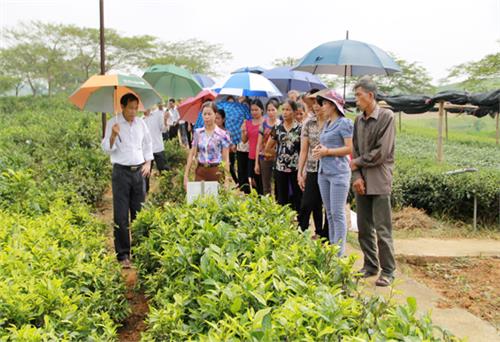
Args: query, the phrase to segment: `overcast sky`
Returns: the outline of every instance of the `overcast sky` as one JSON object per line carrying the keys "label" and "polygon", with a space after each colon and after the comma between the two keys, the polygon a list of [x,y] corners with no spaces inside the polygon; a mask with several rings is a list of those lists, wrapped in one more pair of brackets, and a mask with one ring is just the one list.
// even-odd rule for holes
{"label": "overcast sky", "polygon": [[[477,60],[486,55],[500,51],[500,0],[421,0],[417,1],[377,0],[340,1],[328,0],[287,1],[279,0],[226,1],[190,0],[105,0],[105,25],[127,35],[149,34],[171,41],[197,38],[222,45],[233,54],[233,59],[220,71],[226,74],[237,67],[259,65],[269,68],[274,59],[288,56],[301,57],[315,46],[328,41],[344,39],[347,29],[351,39],[368,42],[410,61],[416,61],[426,68],[435,81],[445,76],[451,66],[468,61]],[[0,28],[11,27],[22,21],[37,20],[93,27],[99,27],[99,0],[0,0]]]}

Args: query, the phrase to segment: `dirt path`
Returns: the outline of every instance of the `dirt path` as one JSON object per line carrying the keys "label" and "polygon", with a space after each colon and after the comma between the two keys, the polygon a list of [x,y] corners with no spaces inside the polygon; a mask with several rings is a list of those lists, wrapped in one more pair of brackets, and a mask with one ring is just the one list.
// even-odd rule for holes
{"label": "dirt path", "polygon": [[447,257],[478,256],[489,256],[500,257],[500,241],[496,240],[472,239],[456,239],[452,240],[446,239],[417,238],[415,239],[396,239],[394,240],[396,254],[400,255],[411,256]]}
{"label": "dirt path", "polygon": [[[122,275],[127,286],[126,297],[129,302],[131,312],[124,322],[122,322],[123,326],[118,329],[118,341],[131,342],[139,341],[142,333],[146,328],[145,319],[148,313],[148,303],[144,293],[135,289],[137,278],[137,273],[134,267],[128,270],[122,269]],[[104,195],[102,201],[98,206],[96,216],[109,225],[108,237],[107,244],[110,251],[114,251],[112,228],[113,224],[112,195],[111,189],[108,189]]]}
{"label": "dirt path", "polygon": [[[433,323],[451,332],[455,335],[462,338],[467,338],[471,341],[486,342],[500,341],[500,332],[496,330],[494,326],[476,316],[464,309],[452,306],[442,306],[447,300],[435,290],[416,280],[408,274],[398,264],[398,269],[396,275],[396,281],[393,288],[381,288],[375,286],[375,277],[369,278],[364,281],[366,293],[388,296],[393,295],[395,300],[401,303],[406,303],[406,298],[411,296],[417,300],[418,308],[419,313],[424,314],[431,311]],[[355,267],[361,268],[362,264],[362,254],[360,250],[348,244],[346,251],[349,254],[355,254],[359,256]]]}

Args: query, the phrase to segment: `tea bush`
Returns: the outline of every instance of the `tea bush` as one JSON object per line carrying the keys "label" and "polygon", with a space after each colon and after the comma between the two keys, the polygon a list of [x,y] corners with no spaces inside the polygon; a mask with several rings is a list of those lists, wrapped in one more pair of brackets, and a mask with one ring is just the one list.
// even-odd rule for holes
{"label": "tea bush", "polygon": [[148,328],[143,337],[143,341],[176,340],[225,341],[248,340],[253,341],[298,340],[321,341],[341,340],[345,341],[414,340],[454,340],[448,334],[433,326],[428,316],[417,318],[415,300],[409,297],[407,305],[397,305],[380,297],[367,297],[357,285],[353,266],[355,257],[337,258],[337,247],[325,246],[299,231],[293,220],[295,213],[266,197],[260,199],[254,195],[244,199],[231,194],[216,199],[201,200],[190,206],[167,206],[143,210],[133,225],[134,234],[139,243],[134,252],[141,283],[150,299],[149,304]]}

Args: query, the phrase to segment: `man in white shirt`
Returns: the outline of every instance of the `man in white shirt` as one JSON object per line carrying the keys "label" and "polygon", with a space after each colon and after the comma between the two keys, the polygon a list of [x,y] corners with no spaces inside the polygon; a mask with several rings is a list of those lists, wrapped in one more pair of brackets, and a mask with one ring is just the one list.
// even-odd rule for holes
{"label": "man in white shirt", "polygon": [[153,158],[152,143],[151,136],[145,122],[137,116],[139,100],[133,93],[127,93],[120,100],[122,112],[108,121],[105,134],[101,145],[103,150],[110,156],[113,166],[112,181],[113,203],[113,213],[115,226],[114,233],[114,241],[117,258],[124,268],[130,268],[130,250],[129,217],[130,211],[130,221],[134,220],[145,199],[145,184],[144,177],[149,175]]}
{"label": "man in white shirt", "polygon": [[[152,149],[155,163],[158,171],[169,170],[164,152],[164,146],[162,134],[166,131],[167,123],[166,117],[163,111],[158,109],[158,110],[152,112],[149,110],[145,110],[143,119],[147,126],[151,136],[152,144]],[[146,193],[150,192],[149,191],[149,181],[150,175],[146,179]],[[153,161],[151,164],[151,172],[153,165]]]}
{"label": "man in white shirt", "polygon": [[168,102],[168,111],[167,109],[168,115],[167,121],[169,132],[169,139],[177,139],[179,124],[179,118],[180,116],[176,106],[176,102],[174,98],[170,98]]}

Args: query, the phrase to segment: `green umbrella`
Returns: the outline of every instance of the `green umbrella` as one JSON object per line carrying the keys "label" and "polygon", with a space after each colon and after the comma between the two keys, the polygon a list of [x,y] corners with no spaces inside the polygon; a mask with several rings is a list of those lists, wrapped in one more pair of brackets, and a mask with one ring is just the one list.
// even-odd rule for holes
{"label": "green umbrella", "polygon": [[191,97],[197,95],[202,89],[201,85],[196,80],[192,74],[184,69],[171,64],[167,65],[155,65],[148,68],[142,77],[149,82],[159,93],[170,98],[182,98]]}

